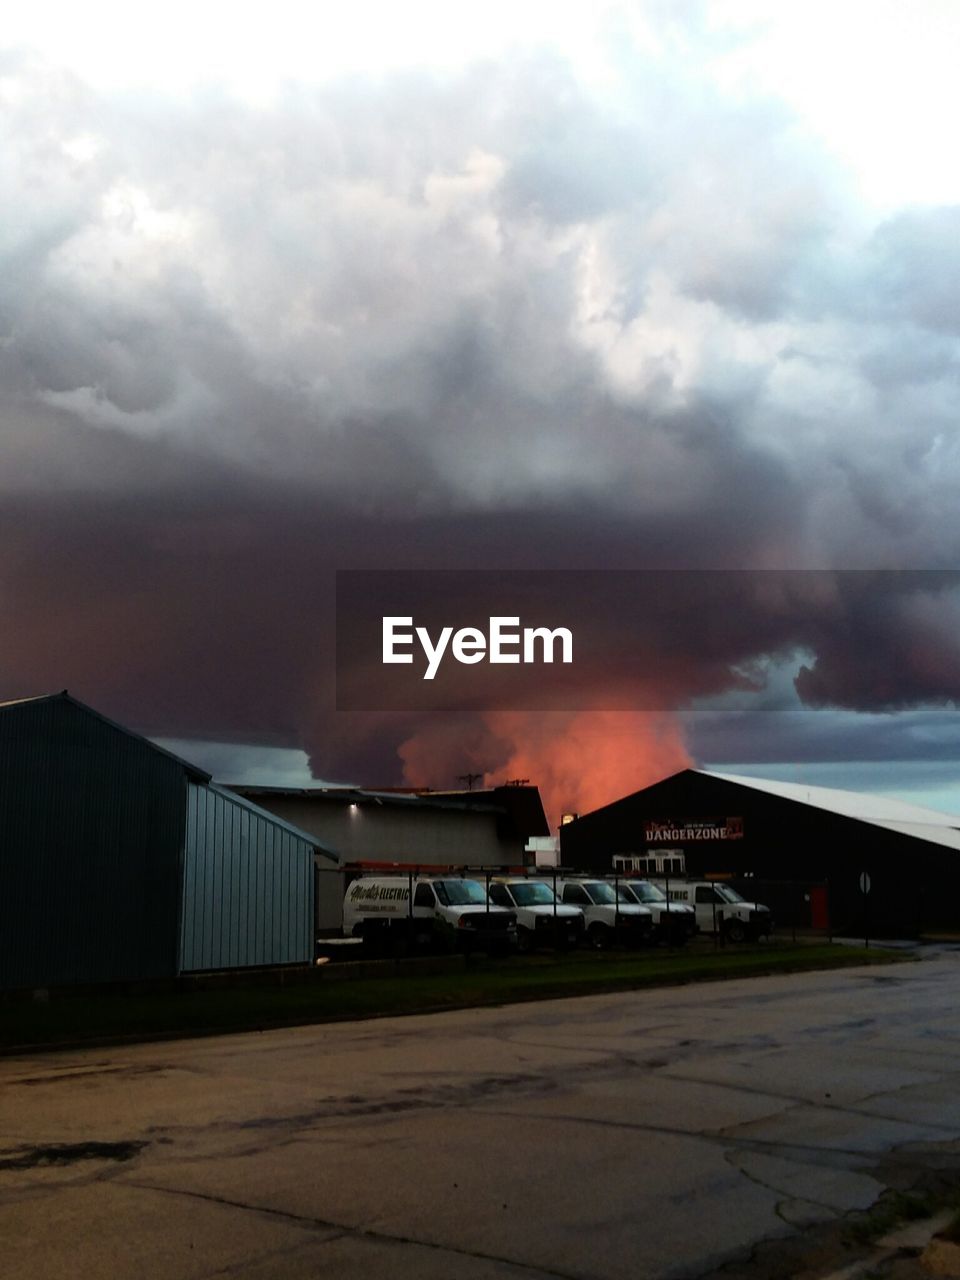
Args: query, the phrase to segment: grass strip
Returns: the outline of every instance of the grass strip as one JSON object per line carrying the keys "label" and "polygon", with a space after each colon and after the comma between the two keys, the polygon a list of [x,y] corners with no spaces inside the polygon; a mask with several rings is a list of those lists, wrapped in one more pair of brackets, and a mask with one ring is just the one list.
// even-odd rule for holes
{"label": "grass strip", "polygon": [[378,1016],[397,1015],[756,976],[897,962],[904,954],[835,945],[772,945],[703,953],[652,952],[625,954],[517,957],[499,961],[478,958],[456,972],[429,974],[407,973],[336,982],[335,975],[317,975],[317,980],[289,986],[233,985],[216,989],[126,994],[117,993],[66,995],[45,1002],[11,1001],[0,1004],[0,1051],[212,1034]]}

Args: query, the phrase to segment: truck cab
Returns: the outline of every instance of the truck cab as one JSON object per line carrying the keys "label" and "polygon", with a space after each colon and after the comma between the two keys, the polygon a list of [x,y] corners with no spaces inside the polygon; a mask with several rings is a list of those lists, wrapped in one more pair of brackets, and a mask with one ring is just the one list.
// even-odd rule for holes
{"label": "truck cab", "polygon": [[578,946],[584,937],[585,927],[584,913],[580,908],[560,902],[549,883],[540,880],[517,877],[513,878],[498,878],[490,883],[489,902],[516,912],[518,945],[521,950],[528,950],[541,946],[569,949]]}
{"label": "truck cab", "polygon": [[683,946],[698,932],[699,927],[694,907],[686,903],[669,901],[664,891],[649,880],[630,877],[619,879],[616,886],[623,902],[641,904],[652,912],[654,940],[676,946]]}
{"label": "truck cab", "polygon": [[605,880],[594,878],[558,880],[558,893],[562,903],[579,908],[584,914],[587,942],[596,949],[606,948],[618,942],[633,946],[648,944],[652,937],[653,916],[649,908],[637,903],[620,902],[612,885]]}
{"label": "truck cab", "polygon": [[481,950],[496,954],[507,953],[517,946],[516,916],[514,912],[488,903],[484,886],[476,880],[455,876],[364,876],[353,881],[347,889],[344,901],[343,929],[345,936],[362,938],[366,948],[374,952],[406,950]]}
{"label": "truck cab", "polygon": [[671,881],[669,888],[670,900],[693,906],[701,932],[721,934],[725,939],[735,943],[754,940],[773,933],[773,921],[770,909],[765,905],[747,901],[734,889],[723,882],[707,880],[699,881]]}

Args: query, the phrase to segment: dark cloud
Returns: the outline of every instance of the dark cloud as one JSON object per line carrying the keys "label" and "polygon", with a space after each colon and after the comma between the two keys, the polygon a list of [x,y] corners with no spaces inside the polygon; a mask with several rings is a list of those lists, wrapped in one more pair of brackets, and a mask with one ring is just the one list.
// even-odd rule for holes
{"label": "dark cloud", "polygon": [[[956,209],[905,213],[864,229],[834,164],[769,100],[729,100],[672,66],[624,54],[619,95],[590,93],[558,57],[527,53],[440,78],[405,76],[289,90],[273,106],[255,109],[214,93],[181,99],[104,95],[35,61],[10,59],[0,70],[13,109],[3,117],[0,195],[9,214],[0,241],[0,583],[10,624],[0,636],[0,695],[64,687],[149,732],[306,745],[325,776],[395,776],[398,745],[416,738],[417,718],[337,717],[332,710],[332,571],[344,567],[589,568],[949,567],[958,560]],[[832,579],[726,598],[708,625],[681,588],[646,660],[666,673],[676,703],[748,682],[764,654],[804,653],[796,689],[810,705],[875,709],[957,698],[956,603],[947,589],[861,589]],[[465,760],[489,749],[519,759],[513,743],[473,721],[458,734]]]}
{"label": "dark cloud", "polygon": [[808,619],[811,647],[817,655],[813,663],[800,667],[796,682],[798,694],[807,705],[891,711],[926,703],[957,703],[960,699],[960,610],[958,604],[956,575],[907,574],[902,575],[903,590],[894,594],[873,589],[874,575],[842,575],[838,580],[835,602],[821,616]]}

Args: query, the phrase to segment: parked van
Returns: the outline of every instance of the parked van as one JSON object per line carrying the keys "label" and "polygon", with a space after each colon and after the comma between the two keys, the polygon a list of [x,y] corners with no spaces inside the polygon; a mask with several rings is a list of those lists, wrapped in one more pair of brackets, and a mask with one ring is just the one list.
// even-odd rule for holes
{"label": "parked van", "polygon": [[518,945],[522,951],[541,946],[569,949],[578,946],[585,934],[584,912],[577,907],[560,903],[549,882],[522,877],[498,878],[490,882],[489,895],[491,903],[515,911],[517,922]]}
{"label": "parked van", "polygon": [[671,881],[669,885],[670,900],[694,906],[699,929],[703,932],[721,934],[731,942],[737,943],[771,935],[773,929],[773,919],[769,908],[765,905],[747,901],[726,883],[715,881]]}
{"label": "parked van", "polygon": [[641,904],[652,912],[654,941],[661,941],[675,946],[684,945],[697,933],[699,928],[694,907],[686,903],[668,900],[664,891],[650,881],[644,879],[624,878],[615,882],[623,902]]}
{"label": "parked van", "polygon": [[500,906],[488,904],[485,887],[475,880],[452,876],[399,876],[363,876],[349,884],[344,900],[343,929],[345,936],[362,938],[366,946],[373,951],[422,950],[479,950],[500,954],[515,950],[517,943],[516,914]]}
{"label": "parked van", "polygon": [[613,886],[605,880],[593,878],[568,879],[558,880],[558,893],[562,903],[582,909],[584,916],[587,942],[595,948],[609,947],[617,940],[629,945],[642,945],[649,942],[652,936],[652,913],[646,906],[619,902]]}

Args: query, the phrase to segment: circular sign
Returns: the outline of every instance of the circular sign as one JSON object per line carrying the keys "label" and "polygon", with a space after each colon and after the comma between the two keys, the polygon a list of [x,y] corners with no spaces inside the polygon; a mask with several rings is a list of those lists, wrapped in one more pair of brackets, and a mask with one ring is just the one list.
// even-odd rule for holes
{"label": "circular sign", "polygon": [[865,871],[860,874],[859,881],[859,887],[862,894],[869,894],[871,887],[871,879],[869,873]]}

